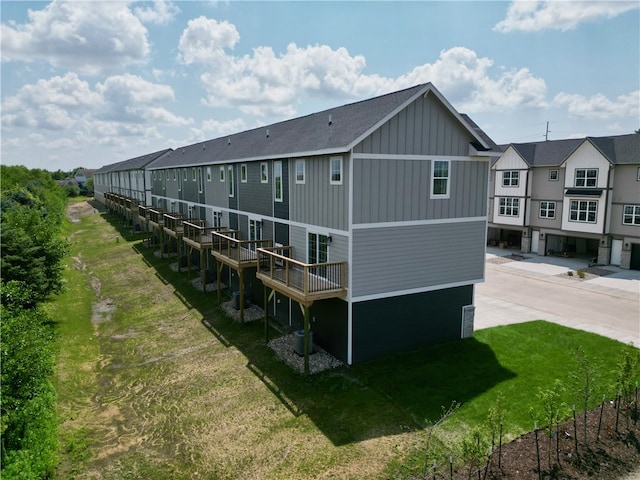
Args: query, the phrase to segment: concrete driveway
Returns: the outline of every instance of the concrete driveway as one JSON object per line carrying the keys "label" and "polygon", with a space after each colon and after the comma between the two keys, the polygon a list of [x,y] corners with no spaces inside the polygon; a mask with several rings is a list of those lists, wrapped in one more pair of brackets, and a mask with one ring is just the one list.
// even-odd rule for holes
{"label": "concrete driveway", "polygon": [[[475,329],[541,319],[605,336],[640,347],[640,271],[624,270],[606,265],[600,273],[612,273],[605,275],[588,275],[581,280],[576,273],[578,269],[588,269],[587,260],[539,256],[525,253],[522,258],[509,256],[513,251],[488,248],[484,282],[475,286]],[[566,275],[569,270],[574,272],[573,276]]]}

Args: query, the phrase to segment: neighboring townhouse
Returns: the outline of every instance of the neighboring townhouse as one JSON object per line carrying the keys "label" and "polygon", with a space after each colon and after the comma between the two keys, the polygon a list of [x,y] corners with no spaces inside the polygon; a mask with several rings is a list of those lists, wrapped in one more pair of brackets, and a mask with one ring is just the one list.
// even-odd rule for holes
{"label": "neighboring townhouse", "polygon": [[609,264],[640,270],[640,134],[572,139],[508,145],[491,169],[490,183],[488,244],[516,247],[523,252],[530,252],[543,255],[581,256],[593,263],[605,265]]}
{"label": "neighboring townhouse", "polygon": [[81,169],[83,168],[77,170],[74,174],[74,178],[77,182],[80,187],[84,187],[86,184],[88,179],[92,177],[95,172],[95,170],[85,169]]}
{"label": "neighboring townhouse", "polygon": [[151,189],[149,175],[145,168],[149,163],[169,153],[172,149],[166,149],[159,151],[122,161],[117,163],[104,166],[93,173],[94,181],[94,197],[100,202],[105,203],[104,194],[111,193],[136,200],[143,204],[151,205]]}
{"label": "neighboring townhouse", "polygon": [[[430,83],[390,94],[168,151],[147,165],[151,184],[152,224],[161,236],[169,221],[178,226],[187,239],[188,231],[199,231],[200,243],[205,236],[209,253],[204,261],[230,287],[264,308],[270,317],[287,327],[311,329],[316,343],[350,365],[396,351],[473,334],[474,285],[484,279],[489,163],[492,143],[468,117],[459,114]],[[166,221],[155,221],[163,214]]]}

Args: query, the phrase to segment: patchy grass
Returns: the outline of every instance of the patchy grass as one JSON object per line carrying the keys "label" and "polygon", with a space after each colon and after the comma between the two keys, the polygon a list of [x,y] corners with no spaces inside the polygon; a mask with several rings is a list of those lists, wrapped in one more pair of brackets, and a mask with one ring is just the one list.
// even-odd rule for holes
{"label": "patchy grass", "polygon": [[538,389],[558,378],[568,379],[571,368],[564,372],[557,365],[570,365],[573,347],[579,344],[602,365],[601,372],[609,372],[625,346],[601,337],[540,322],[479,331],[474,339],[418,350],[305,378],[278,361],[264,342],[262,324],[239,325],[217,309],[215,292],[204,294],[191,286],[187,273],[173,272],[168,265],[175,260],[159,259],[115,220],[92,212],[69,226],[73,256],[67,272],[68,289],[51,307],[52,317],[58,320],[62,344],[58,364],[58,396],[64,459],[57,478],[119,479],[124,478],[182,479],[205,478],[228,479],[386,478],[407,476],[423,468],[426,429],[454,399],[464,405],[443,427],[443,436],[464,432],[483,421],[499,392],[503,393],[508,414],[506,434],[514,436],[531,429],[528,413]]}

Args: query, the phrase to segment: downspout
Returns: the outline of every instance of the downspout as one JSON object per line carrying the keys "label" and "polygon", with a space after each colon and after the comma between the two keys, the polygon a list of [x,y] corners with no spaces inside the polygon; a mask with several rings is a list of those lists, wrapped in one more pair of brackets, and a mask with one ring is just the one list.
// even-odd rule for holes
{"label": "downspout", "polygon": [[606,235],[607,225],[609,222],[608,214],[609,198],[609,193],[611,188],[612,190],[611,183],[611,175],[613,167],[612,168],[611,164],[608,170],[607,183],[607,187],[605,190],[605,195],[604,216],[602,236]]}
{"label": "downspout", "polygon": [[[527,227],[527,231],[528,233],[527,220],[527,216],[528,208],[527,210],[528,200],[529,182],[531,181],[529,173],[529,169],[526,170],[527,176],[527,181],[525,185],[524,205],[523,212],[523,227]],[[521,251],[522,249],[522,240],[521,242]],[[529,242],[529,249],[530,251],[530,246],[531,244]]]}

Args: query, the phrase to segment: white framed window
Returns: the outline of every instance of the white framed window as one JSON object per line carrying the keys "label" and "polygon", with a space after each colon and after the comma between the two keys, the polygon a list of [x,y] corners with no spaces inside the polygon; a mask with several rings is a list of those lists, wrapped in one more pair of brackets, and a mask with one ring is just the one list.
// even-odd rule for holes
{"label": "white framed window", "polygon": [[638,167],[637,172],[637,181],[640,181],[640,167]]}
{"label": "white framed window", "polygon": [[261,183],[268,183],[268,177],[269,179],[268,172],[268,163],[263,161],[260,165],[260,169]]}
{"label": "white framed window", "polygon": [[597,185],[598,169],[575,169],[575,187],[596,187]]}
{"label": "white framed window", "polygon": [[519,187],[519,171],[504,171],[502,178],[502,187]]}
{"label": "white framed window", "polygon": [[450,162],[447,160],[436,160],[432,162],[431,175],[431,189],[430,198],[449,198],[449,188],[450,166]]}
{"label": "white framed window", "polygon": [[177,177],[177,169],[174,169],[173,172],[173,180],[176,181]]}
{"label": "white framed window", "polygon": [[154,169],[153,174],[153,180],[155,181],[157,178],[157,173]]}
{"label": "white framed window", "polygon": [[283,198],[282,173],[282,161],[274,161],[274,199],[278,202],[282,202]]}
{"label": "white framed window", "polygon": [[341,185],[342,183],[343,163],[343,159],[340,155],[336,157],[330,157],[330,185]]}
{"label": "white framed window", "polygon": [[192,167],[192,181],[196,181],[197,179],[196,168],[194,167]]}
{"label": "white framed window", "polygon": [[197,177],[199,193],[203,193],[204,189],[204,185],[202,173],[202,169],[201,168],[197,168]]}
{"label": "white framed window", "polygon": [[220,166],[219,171],[219,181],[221,182],[225,182],[225,168],[224,166]]}
{"label": "white framed window", "polygon": [[245,164],[241,164],[240,167],[240,179],[242,183],[247,183],[248,174],[247,173],[247,165]]}
{"label": "white framed window", "polygon": [[558,181],[559,179],[559,173],[557,169],[550,169],[549,172],[549,181]]}
{"label": "white framed window", "polygon": [[212,220],[213,227],[221,227],[222,225],[222,217],[223,213],[220,211],[213,211]]}
{"label": "white framed window", "polygon": [[556,205],[556,201],[541,201],[540,204],[539,218],[554,219],[555,217]]}
{"label": "white framed window", "polygon": [[623,216],[623,224],[626,225],[640,226],[640,205],[624,205]]}
{"label": "white framed window", "polygon": [[519,198],[507,197],[500,198],[499,211],[499,215],[504,216],[519,216]]}
{"label": "white framed window", "polygon": [[228,175],[227,179],[228,181],[228,193],[229,197],[234,197],[235,191],[233,172],[233,166],[229,165],[231,166],[228,166]]}
{"label": "white framed window", "polygon": [[570,221],[586,223],[596,223],[597,217],[597,207],[598,203],[597,201],[577,200],[571,200],[569,216]]}
{"label": "white framed window", "polygon": [[305,184],[305,160],[303,159],[299,159],[295,161],[295,176],[296,174],[295,180],[296,184]]}
{"label": "white framed window", "polygon": [[211,167],[207,167],[207,182],[211,182],[212,178],[212,176]]}

